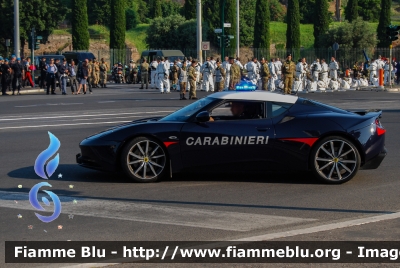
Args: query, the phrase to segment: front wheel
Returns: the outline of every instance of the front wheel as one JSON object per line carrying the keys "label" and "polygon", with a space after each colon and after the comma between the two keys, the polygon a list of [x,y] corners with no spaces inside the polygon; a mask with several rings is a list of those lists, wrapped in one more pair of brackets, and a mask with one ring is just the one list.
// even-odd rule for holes
{"label": "front wheel", "polygon": [[317,142],[315,146],[312,150],[310,159],[311,163],[311,168],[316,178],[326,183],[334,184],[338,184],[346,182],[353,178],[359,170],[361,157],[355,145],[350,141],[342,137],[336,136],[331,136],[323,139]]}
{"label": "front wheel", "polygon": [[129,142],[123,149],[121,153],[121,160],[123,171],[132,179],[137,182],[153,182],[157,181],[163,177],[167,168],[167,155],[162,145],[157,141],[153,139],[145,137],[138,137]]}

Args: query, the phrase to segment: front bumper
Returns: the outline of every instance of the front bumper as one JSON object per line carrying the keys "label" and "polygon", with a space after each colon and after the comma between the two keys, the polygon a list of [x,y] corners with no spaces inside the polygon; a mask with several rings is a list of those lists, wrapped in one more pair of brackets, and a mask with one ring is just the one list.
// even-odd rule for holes
{"label": "front bumper", "polygon": [[384,147],[382,151],[376,156],[371,159],[363,165],[360,169],[366,170],[367,169],[377,169],[380,165],[383,160],[387,154],[387,151],[385,147]]}
{"label": "front bumper", "polygon": [[87,140],[82,141],[80,145],[81,153],[76,154],[76,161],[79,165],[84,167],[98,170],[109,171],[116,171],[118,163],[117,148],[118,150],[119,143],[115,142],[95,140],[94,142],[89,139],[85,139]]}

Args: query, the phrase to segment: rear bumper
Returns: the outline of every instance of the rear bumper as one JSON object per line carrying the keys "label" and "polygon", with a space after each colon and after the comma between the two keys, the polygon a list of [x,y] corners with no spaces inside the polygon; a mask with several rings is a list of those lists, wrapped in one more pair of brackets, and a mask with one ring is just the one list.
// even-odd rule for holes
{"label": "rear bumper", "polygon": [[383,160],[387,154],[387,151],[385,147],[384,147],[382,151],[376,156],[371,159],[363,165],[360,169],[364,169],[362,170],[369,169],[377,169],[380,165]]}

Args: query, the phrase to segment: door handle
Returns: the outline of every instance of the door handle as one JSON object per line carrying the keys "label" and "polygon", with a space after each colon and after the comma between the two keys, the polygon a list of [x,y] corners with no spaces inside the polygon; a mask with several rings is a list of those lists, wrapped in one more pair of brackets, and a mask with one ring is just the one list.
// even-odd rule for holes
{"label": "door handle", "polygon": [[268,131],[270,128],[266,128],[258,127],[257,128],[256,127],[257,131],[264,132]]}

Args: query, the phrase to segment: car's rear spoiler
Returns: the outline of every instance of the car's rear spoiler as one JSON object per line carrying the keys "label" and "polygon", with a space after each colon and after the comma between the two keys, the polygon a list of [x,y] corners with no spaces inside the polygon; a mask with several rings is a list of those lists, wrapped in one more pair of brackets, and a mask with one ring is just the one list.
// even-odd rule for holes
{"label": "car's rear spoiler", "polygon": [[357,111],[349,111],[357,114],[358,114],[362,116],[368,115],[368,116],[372,117],[376,117],[381,118],[382,114],[382,110],[378,109],[369,109],[371,110]]}

